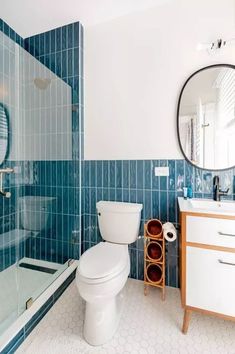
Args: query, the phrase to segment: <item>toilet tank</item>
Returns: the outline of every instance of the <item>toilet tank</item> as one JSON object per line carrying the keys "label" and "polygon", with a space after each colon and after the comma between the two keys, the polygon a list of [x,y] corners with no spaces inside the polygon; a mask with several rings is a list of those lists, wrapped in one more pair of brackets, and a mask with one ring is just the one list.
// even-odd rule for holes
{"label": "toilet tank", "polygon": [[141,216],[142,204],[130,203],[115,202],[107,201],[100,201],[96,204],[98,216],[98,222],[101,235],[103,239],[109,242],[120,244],[129,244],[135,242],[138,236],[140,224]]}
{"label": "toilet tank", "polygon": [[26,230],[35,231],[40,231],[50,229],[52,226],[54,216],[56,199],[55,197],[39,196],[25,196],[19,198],[20,208],[20,217],[21,227]]}

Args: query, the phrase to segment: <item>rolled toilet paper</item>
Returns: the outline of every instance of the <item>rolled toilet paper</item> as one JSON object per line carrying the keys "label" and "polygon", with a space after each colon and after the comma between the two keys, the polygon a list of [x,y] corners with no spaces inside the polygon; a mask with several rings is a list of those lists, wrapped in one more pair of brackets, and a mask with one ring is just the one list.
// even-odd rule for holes
{"label": "rolled toilet paper", "polygon": [[177,232],[175,227],[172,223],[168,222],[164,224],[163,225],[163,235],[165,239],[169,242],[172,242],[176,240],[177,238]]}

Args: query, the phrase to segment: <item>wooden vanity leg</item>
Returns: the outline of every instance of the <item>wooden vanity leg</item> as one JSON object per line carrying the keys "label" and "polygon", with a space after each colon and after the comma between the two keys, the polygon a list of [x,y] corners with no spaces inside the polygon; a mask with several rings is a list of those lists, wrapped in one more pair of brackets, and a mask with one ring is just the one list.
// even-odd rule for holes
{"label": "wooden vanity leg", "polygon": [[184,313],[184,317],[182,330],[183,334],[187,334],[189,326],[189,324],[191,317],[192,311],[187,309],[185,309]]}

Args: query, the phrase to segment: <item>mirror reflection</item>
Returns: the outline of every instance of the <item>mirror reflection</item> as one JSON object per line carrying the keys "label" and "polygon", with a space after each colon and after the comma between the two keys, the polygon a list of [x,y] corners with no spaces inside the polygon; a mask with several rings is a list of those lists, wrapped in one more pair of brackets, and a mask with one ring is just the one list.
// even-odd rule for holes
{"label": "mirror reflection", "polygon": [[7,112],[3,105],[3,104],[0,103],[0,164],[1,166],[6,157],[8,150],[8,121]]}
{"label": "mirror reflection", "polygon": [[231,168],[235,165],[235,71],[232,66],[224,65],[217,65],[202,69],[191,76],[187,81],[183,88],[179,102],[178,109],[178,133],[182,151],[186,158],[193,164],[200,168],[216,170]]}

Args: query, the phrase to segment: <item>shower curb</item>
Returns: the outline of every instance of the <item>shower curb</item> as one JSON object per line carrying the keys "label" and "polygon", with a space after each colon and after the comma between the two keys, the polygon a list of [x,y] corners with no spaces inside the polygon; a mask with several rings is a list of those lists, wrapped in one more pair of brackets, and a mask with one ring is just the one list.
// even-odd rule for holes
{"label": "shower curb", "polygon": [[[78,261],[74,261],[71,266],[64,271],[59,278],[57,278],[51,286],[45,290],[45,291],[39,298],[35,300],[34,304],[37,309],[33,309],[34,305],[28,310],[26,310],[22,316],[26,316],[27,312],[31,312],[31,317],[25,320],[18,332],[16,331],[8,341],[6,339],[6,344],[1,344],[0,350],[0,354],[13,354],[19,347],[46,314],[52,307],[60,297],[66,289],[75,278],[76,268],[78,264]],[[42,298],[46,301],[42,304]],[[9,332],[11,329],[9,327]],[[63,280],[59,279],[62,278]]]}

